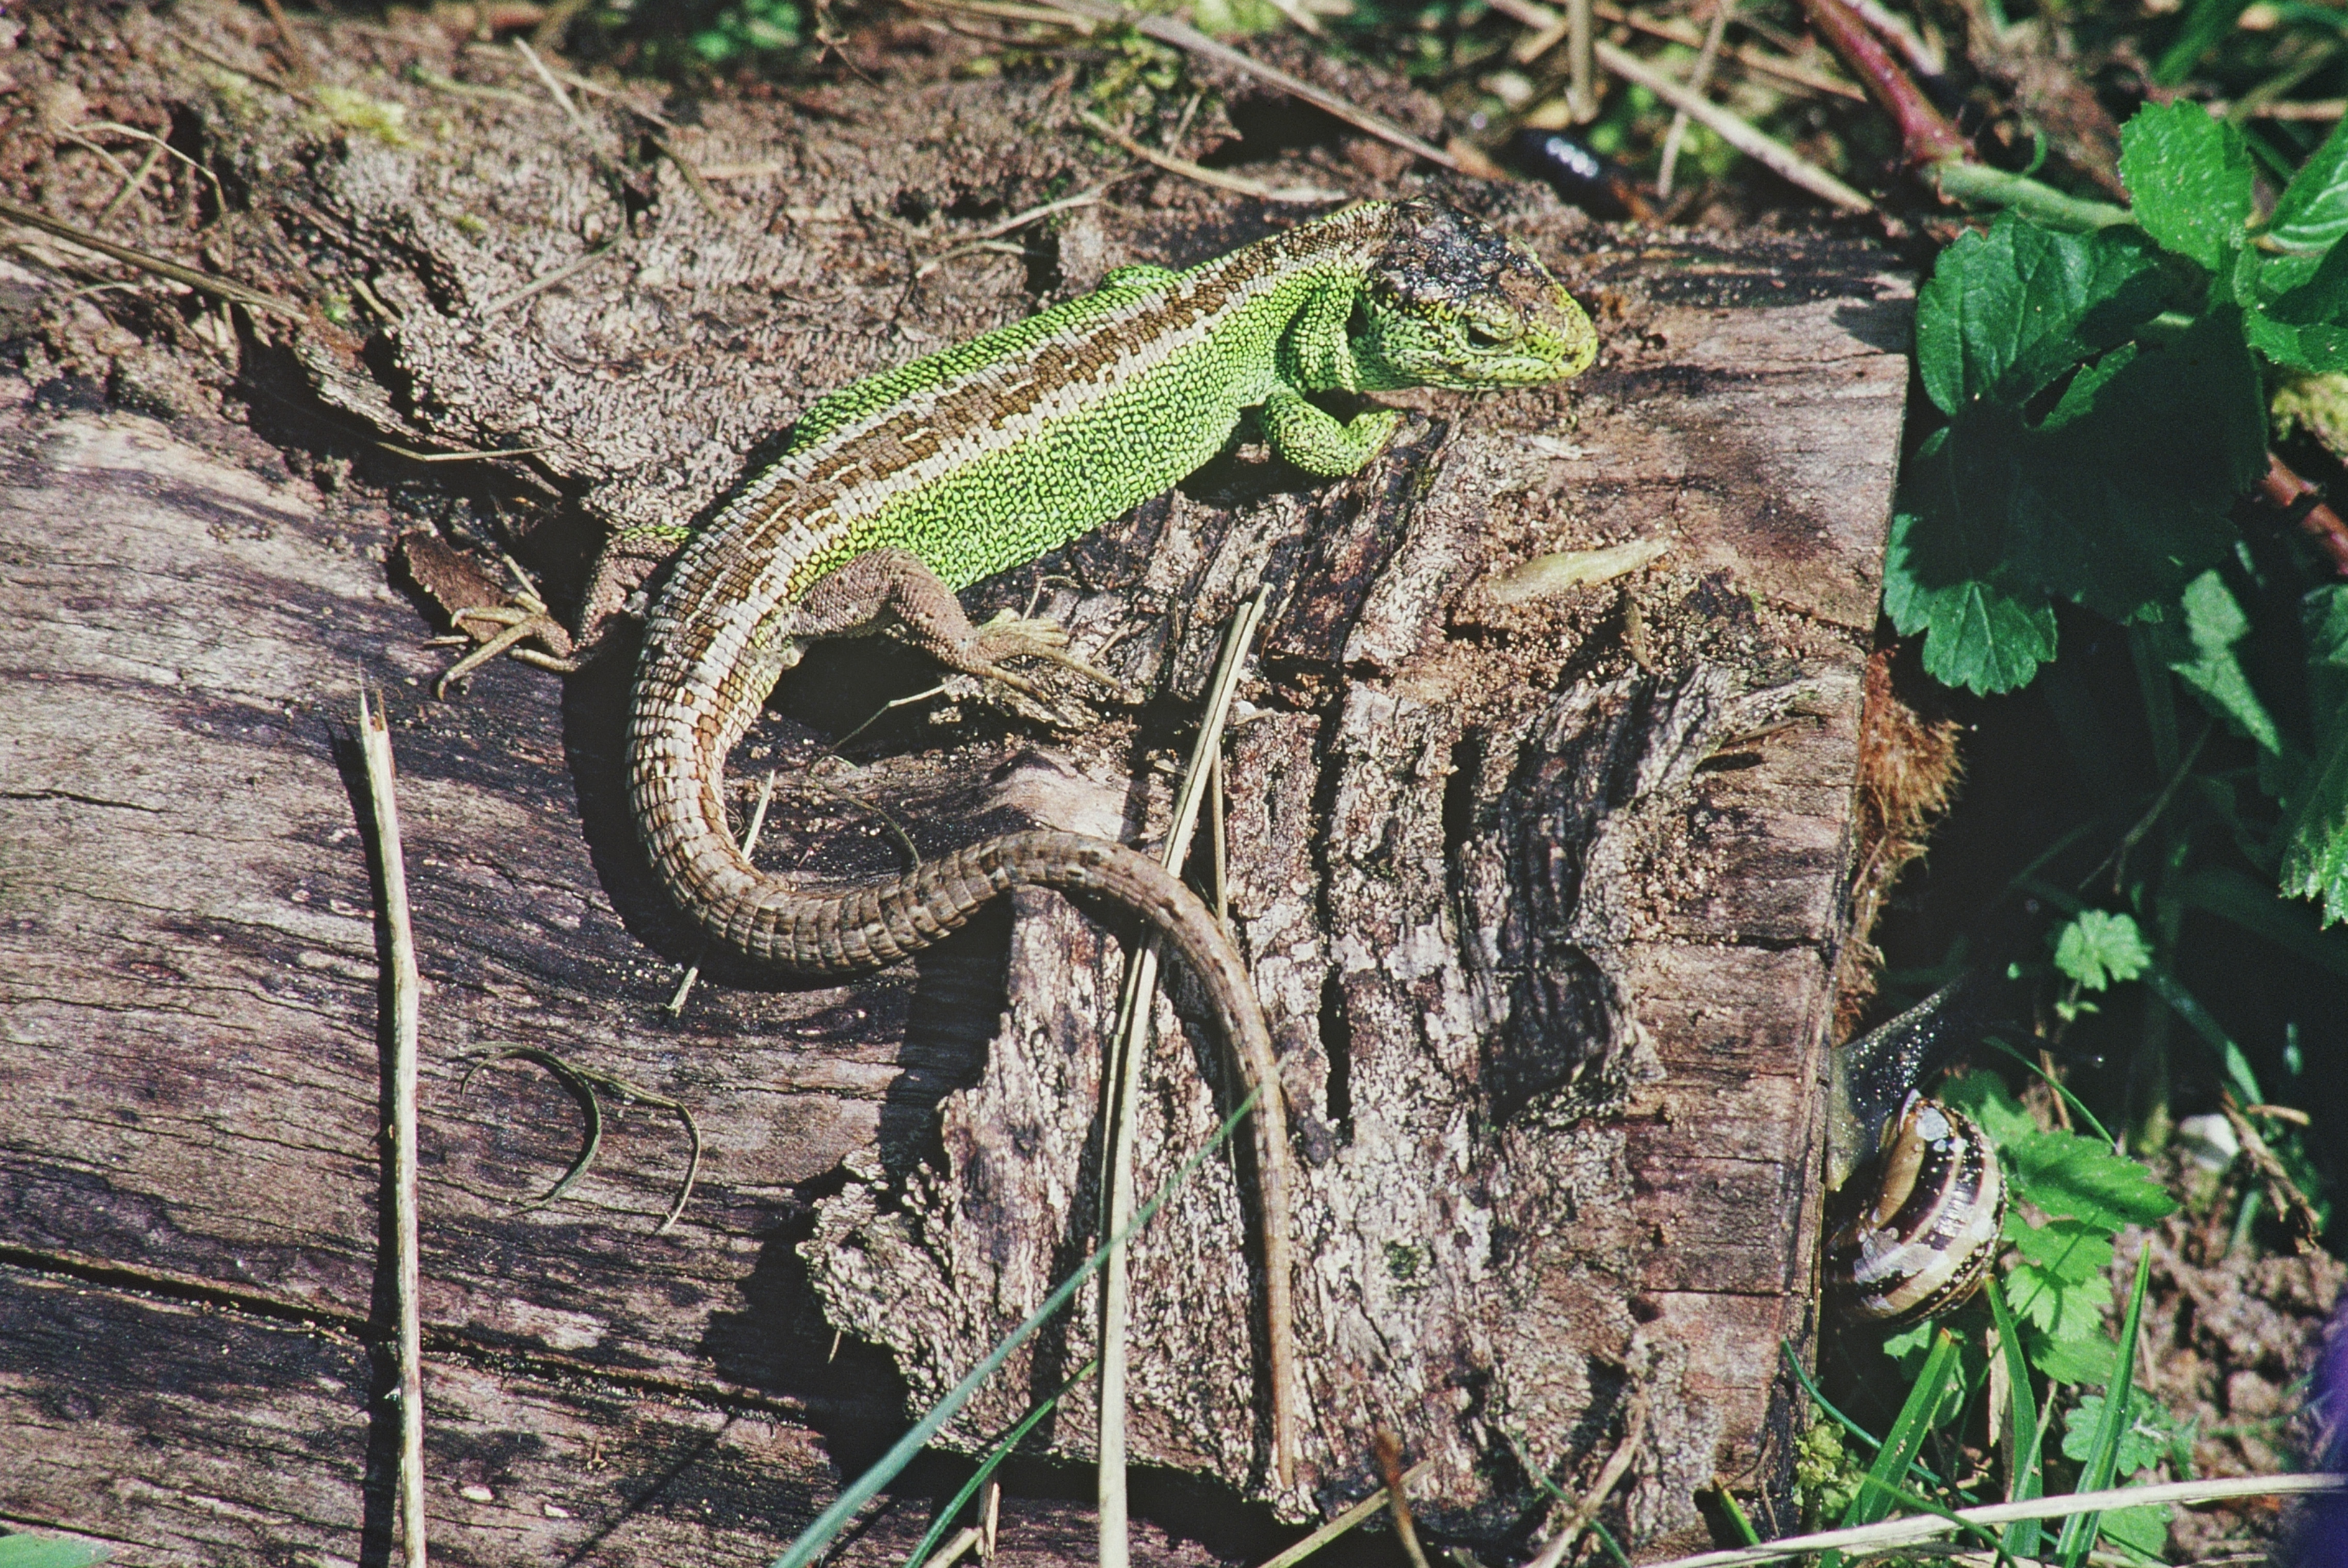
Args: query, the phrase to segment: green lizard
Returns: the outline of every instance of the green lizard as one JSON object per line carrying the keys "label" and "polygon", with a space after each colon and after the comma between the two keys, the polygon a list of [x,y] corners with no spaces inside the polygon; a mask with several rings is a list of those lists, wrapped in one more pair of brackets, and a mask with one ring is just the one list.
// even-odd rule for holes
{"label": "green lizard", "polygon": [[1102,896],[1143,917],[1198,974],[1255,1091],[1274,1475],[1289,1486],[1294,1457],[1285,1116],[1272,1041],[1243,965],[1214,917],[1158,861],[1120,844],[1058,831],[998,836],[864,887],[817,892],[751,865],[730,833],[720,784],[726,757],[809,640],[886,630],[927,651],[951,669],[1033,690],[1001,661],[1021,654],[1066,659],[1056,628],[1011,616],[974,628],[953,596],[962,588],[1036,557],[1172,487],[1218,453],[1248,413],[1277,455],[1317,477],[1354,473],[1385,445],[1403,415],[1375,405],[1341,420],[1312,397],[1416,386],[1484,389],[1538,384],[1578,374],[1595,357],[1595,332],[1564,288],[1522,247],[1447,207],[1414,200],[1358,205],[1181,272],[1144,265],[1113,271],[1097,292],[819,399],[799,417],[791,446],[698,532],[651,530],[615,537],[590,585],[575,639],[538,612],[500,612],[508,630],[455,671],[530,637],[543,645],[521,655],[555,669],[576,669],[635,588],[675,552],[646,620],[629,728],[631,803],[650,859],[678,902],[719,945],[798,973],[851,973],[892,964],[937,940],[1007,888],[1028,884]]}

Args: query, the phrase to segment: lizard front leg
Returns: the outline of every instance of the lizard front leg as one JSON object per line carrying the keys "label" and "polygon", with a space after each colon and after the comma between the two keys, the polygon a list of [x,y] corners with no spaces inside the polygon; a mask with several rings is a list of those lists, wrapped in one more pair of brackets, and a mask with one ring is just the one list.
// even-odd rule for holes
{"label": "lizard front leg", "polygon": [[1282,386],[1267,396],[1258,412],[1258,423],[1268,443],[1278,455],[1306,473],[1323,477],[1341,477],[1359,471],[1389,440],[1404,417],[1398,410],[1375,407],[1342,422],[1293,390]]}

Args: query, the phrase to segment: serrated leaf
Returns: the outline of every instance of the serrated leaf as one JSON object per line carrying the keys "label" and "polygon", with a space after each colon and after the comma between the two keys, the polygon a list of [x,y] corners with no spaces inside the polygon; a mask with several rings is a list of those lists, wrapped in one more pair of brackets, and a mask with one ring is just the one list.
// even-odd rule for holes
{"label": "serrated leaf", "polygon": [[2009,1214],[2003,1234],[2024,1260],[2069,1285],[2100,1278],[2113,1257],[2111,1234],[2076,1220],[2058,1219],[2039,1226]]}
{"label": "serrated leaf", "polygon": [[2276,202],[2264,236],[2269,242],[2293,251],[2322,251],[2348,235],[2348,120],[2336,126],[2320,148],[2302,165]]}
{"label": "serrated leaf", "polygon": [[2077,1219],[2111,1233],[2128,1224],[2147,1224],[2174,1211],[2178,1204],[2141,1163],[2116,1153],[2102,1142],[2071,1133],[2044,1132],[2009,1143],[2002,1153],[2016,1194],[2051,1216]]}
{"label": "serrated leaf", "polygon": [[2000,216],[1987,233],[1965,233],[1943,251],[1917,306],[1919,369],[1928,394],[1943,413],[1953,417],[1967,402],[1984,397],[2020,405],[2079,361],[2118,343],[2161,309],[2163,284],[2157,251],[2140,235],[2120,227],[2079,236],[2047,230],[2006,213]]}
{"label": "serrated leaf", "polygon": [[2050,1378],[2057,1382],[2089,1387],[2107,1386],[2114,1369],[2117,1348],[2116,1343],[2099,1332],[2065,1337],[2034,1336],[2027,1346],[2030,1362]]}
{"label": "serrated leaf", "polygon": [[2302,621],[2308,650],[2308,687],[2317,752],[2289,808],[2279,879],[2282,895],[2316,900],[2323,924],[2348,917],[2348,585],[2332,584],[2311,592],[2302,603]]}
{"label": "serrated leaf", "polygon": [[2209,712],[2270,754],[2281,754],[2284,744],[2274,720],[2250,684],[2247,672],[2232,649],[2250,635],[2251,624],[2219,572],[2213,569],[2188,582],[2181,598],[2182,635],[2163,639],[2170,644],[2168,661],[2171,669]]}
{"label": "serrated leaf", "polygon": [[2147,105],[2122,128],[2121,179],[2130,193],[2136,221],[2165,248],[2186,256],[2212,272],[2219,271],[2230,249],[2241,245],[2251,206],[2254,174],[2248,149],[2236,127],[2211,117],[2199,103],[2182,100],[2167,105]]}
{"label": "serrated leaf", "polygon": [[2100,1532],[2102,1539],[2157,1561],[2166,1550],[2169,1522],[2175,1510],[2168,1504],[2149,1504],[2106,1512],[2100,1517]]}
{"label": "serrated leaf", "polygon": [[2288,370],[2309,374],[2348,371],[2348,327],[2327,323],[2298,325],[2281,321],[2255,309],[2245,316],[2245,334],[2250,346],[2272,363]]}
{"label": "serrated leaf", "polygon": [[2302,785],[2302,797],[2290,821],[2279,872],[2280,887],[2284,896],[2318,901],[2324,925],[2348,917],[2348,735],[2343,735],[2319,757]]}
{"label": "serrated leaf", "polygon": [[2054,658],[2056,630],[2053,608],[2044,596],[2001,580],[2021,425],[2009,409],[1975,404],[1923,444],[1908,466],[1887,551],[1884,610],[1903,634],[1926,633],[1924,660],[1928,671],[1943,683],[1987,693],[2012,690],[2027,683],[2040,663]]}
{"label": "serrated leaf", "polygon": [[1993,1145],[2000,1147],[2015,1138],[2035,1135],[2041,1129],[1996,1073],[1977,1071],[1944,1081],[1936,1097],[1972,1117],[1985,1132]]}
{"label": "serrated leaf", "polygon": [[[2177,1423],[2165,1409],[2141,1388],[2131,1388],[2126,1424],[2120,1430],[2115,1474],[2131,1477],[2170,1458]],[[2088,1460],[2102,1417],[2106,1397],[2093,1393],[2081,1396],[2075,1408],[2067,1414],[2062,1453],[2077,1462]]]}
{"label": "serrated leaf", "polygon": [[2087,908],[2060,928],[2053,958],[2059,971],[2088,990],[2104,991],[2113,983],[2132,980],[2143,974],[2152,962],[2153,952],[2131,915]]}
{"label": "serrated leaf", "polygon": [[2042,1331],[2050,1340],[2090,1339],[2101,1333],[2105,1312],[2111,1300],[2111,1287],[2106,1280],[2070,1281],[2044,1267],[2025,1262],[2016,1266],[2004,1281],[2009,1301],[2016,1316]]}
{"label": "serrated leaf", "polygon": [[2044,427],[2018,442],[2007,566],[2014,581],[2076,600],[2124,624],[2173,600],[2188,580],[2227,559],[2236,536],[2230,507],[2267,469],[2264,396],[2256,363],[2244,342],[2240,312],[2228,305],[2203,315],[2166,348],[2110,355],[2119,367],[2098,375],[2084,409],[2075,384]]}

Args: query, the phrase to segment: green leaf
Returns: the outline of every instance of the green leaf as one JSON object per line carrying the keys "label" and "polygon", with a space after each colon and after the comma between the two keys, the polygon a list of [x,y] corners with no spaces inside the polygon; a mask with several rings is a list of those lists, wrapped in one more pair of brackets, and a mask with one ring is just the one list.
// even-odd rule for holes
{"label": "green leaf", "polygon": [[2110,1232],[2075,1219],[2056,1219],[2040,1226],[2010,1213],[2003,1227],[2004,1239],[2013,1244],[2023,1259],[2066,1284],[2100,1279],[2114,1255]]}
{"label": "green leaf", "polygon": [[2122,128],[2121,178],[2130,193],[2137,222],[2165,248],[2188,257],[2213,272],[2219,269],[2229,250],[2241,245],[2251,207],[2254,170],[2240,132],[2227,121],[2211,118],[2199,103],[2182,100],[2167,105],[2147,105]]}
{"label": "green leaf", "polygon": [[2320,148],[2303,164],[2276,202],[2264,236],[2269,242],[2289,250],[2316,251],[2331,248],[2348,233],[2348,120],[2336,126]]}
{"label": "green leaf", "polygon": [[1952,417],[1975,397],[2021,405],[2078,362],[2120,343],[2162,307],[2163,281],[2157,253],[2138,233],[2118,227],[2079,236],[2044,229],[2005,212],[1986,233],[1965,233],[1943,251],[1918,302],[1918,365],[1928,394],[1942,413]]}
{"label": "green leaf", "polygon": [[2154,956],[2135,919],[2127,914],[2089,908],[2064,926],[2055,943],[2054,960],[2059,971],[2088,990],[2103,991],[2112,983],[2135,979],[2147,968]]}
{"label": "green leaf", "polygon": [[112,1555],[113,1548],[57,1538],[18,1533],[0,1536],[0,1568],[85,1568],[106,1562]]}
{"label": "green leaf", "polygon": [[2252,625],[2219,571],[2212,569],[2188,582],[2182,596],[2183,624],[2180,635],[2173,621],[2163,621],[2170,634],[2163,639],[2168,665],[2209,712],[2270,754],[2281,755],[2284,744],[2275,722],[2251,685],[2234,648],[2250,635]]}
{"label": "green leaf", "polygon": [[2142,1164],[2116,1153],[2098,1141],[2070,1133],[2044,1132],[2011,1143],[2001,1152],[2016,1194],[2051,1216],[2077,1219],[2111,1233],[2128,1224],[2147,1224],[2174,1211],[2178,1204]]}
{"label": "green leaf", "polygon": [[[2171,1458],[2178,1423],[2161,1405],[2140,1387],[2129,1389],[2127,1420],[2119,1433],[2115,1473],[2132,1477]],[[2062,1451],[2065,1457],[2084,1463],[2091,1455],[2096,1436],[2104,1419],[2105,1395],[2085,1394],[2066,1418]]]}
{"label": "green leaf", "polygon": [[2101,1515],[2100,1529],[2103,1539],[2157,1561],[2166,1550],[2169,1521],[2175,1512],[2171,1504],[2150,1504],[2111,1511]]}
{"label": "green leaf", "polygon": [[2317,900],[2323,924],[2348,917],[2348,585],[2333,584],[2311,592],[2302,605],[2302,620],[2307,639],[2310,700],[2317,747],[2315,759],[2289,809],[2279,877],[2283,896]]}
{"label": "green leaf", "polygon": [[2020,688],[2054,653],[2056,629],[2053,608],[2044,595],[2012,582],[2002,568],[2022,427],[2017,418],[2001,406],[1975,405],[1925,441],[1907,466],[1887,551],[1884,609],[1902,634],[1927,633],[1924,660],[1927,671],[1944,684],[1986,693]]}
{"label": "green leaf", "polygon": [[2173,601],[2190,579],[2227,559],[2237,533],[2230,517],[2231,505],[2266,471],[2266,424],[2260,373],[2243,338],[2240,311],[2228,305],[2207,313],[2164,349],[2121,348],[2075,383],[2044,425],[2019,445],[2006,567],[2013,579],[2077,601],[2116,621],[2136,621]]}
{"label": "green leaf", "polygon": [[2015,1265],[2004,1284],[2014,1313],[2054,1341],[2091,1339],[2101,1334],[2105,1313],[2111,1301],[2111,1287],[2106,1280],[2068,1281],[2051,1269],[2026,1262]]}
{"label": "green leaf", "polygon": [[2117,1347],[2114,1340],[2099,1333],[2061,1338],[2040,1335],[2030,1339],[2028,1349],[2032,1363],[2053,1381],[2089,1387],[2107,1386],[2114,1369]]}
{"label": "green leaf", "polygon": [[1982,1128],[1995,1146],[2002,1148],[2013,1139],[2034,1136],[2041,1130],[1996,1072],[1977,1071],[1944,1081],[1936,1097],[1970,1116]]}

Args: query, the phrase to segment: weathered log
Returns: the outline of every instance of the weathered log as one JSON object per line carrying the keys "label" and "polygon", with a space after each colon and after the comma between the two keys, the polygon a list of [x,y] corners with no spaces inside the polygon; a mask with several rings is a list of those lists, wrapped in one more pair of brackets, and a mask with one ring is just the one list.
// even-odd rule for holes
{"label": "weathered log", "polygon": [[[813,394],[1017,313],[1126,260],[1195,261],[1271,226],[1250,204],[1083,207],[1017,257],[967,255],[926,279],[882,211],[1025,208],[1093,168],[1037,90],[969,83],[836,94],[852,123],[724,105],[675,139],[691,157],[781,169],[726,185],[713,217],[663,162],[623,251],[491,314],[489,306],[601,242],[621,209],[551,109],[417,98],[463,128],[448,157],[345,138],[287,178],[251,167],[289,111],[269,108],[224,146],[281,230],[252,243],[291,288],[361,276],[396,319],[246,333],[244,383],[322,400],[407,446],[532,451],[497,479],[392,461],[300,425],[315,486],[205,425],[98,407],[54,364],[5,388],[0,640],[0,1257],[11,1265],[0,1429],[42,1431],[40,1465],[0,1467],[0,1514],[130,1542],[129,1561],[380,1551],[384,1503],[362,1396],[376,1277],[376,932],[345,736],[360,678],[390,691],[427,998],[424,1212],[437,1549],[456,1563],[596,1551],[644,1563],[770,1554],[891,1426],[949,1383],[1092,1245],[1100,1053],[1128,930],[1042,894],[910,966],[842,986],[805,986],[714,966],[679,1018],[663,1007],[698,947],[648,881],[617,789],[623,660],[565,682],[505,663],[441,704],[419,603],[386,563],[401,526],[504,539],[561,590],[598,526],[702,513]],[[1402,1437],[1430,1525],[1505,1546],[1546,1515],[1525,1466],[1577,1487],[1646,1409],[1641,1461],[1614,1517],[1651,1545],[1688,1533],[1714,1478],[1766,1491],[1784,1461],[1779,1342],[1808,1331],[1818,1061],[1840,942],[1859,707],[1905,376],[1906,292],[1866,247],[1831,240],[1614,244],[1572,215],[1519,197],[1501,213],[1599,307],[1605,358],[1574,387],[1498,399],[1418,395],[1402,439],[1355,480],[1312,486],[1243,445],[1176,493],[971,599],[975,610],[1041,596],[1148,703],[1052,733],[957,694],[868,730],[845,762],[825,742],[932,678],[916,660],[869,646],[820,651],[736,758],[737,793],[785,768],[761,859],[827,877],[895,868],[894,822],[926,853],[1029,822],[1150,839],[1222,620],[1259,579],[1284,587],[1231,751],[1230,907],[1280,1040],[1303,1168],[1298,1327],[1310,1398],[1305,1483],[1286,1499],[1267,1491],[1247,1172],[1213,1164],[1136,1253],[1135,1457],[1199,1477],[1230,1519],[1253,1496],[1293,1515],[1367,1491],[1374,1430]],[[507,1041],[551,1050],[687,1102],[708,1146],[702,1187],[676,1229],[655,1237],[685,1153],[671,1119],[616,1109],[599,1163],[562,1204],[526,1208],[575,1152],[577,1108],[534,1068],[467,1063]],[[1145,1172],[1177,1163],[1229,1102],[1220,1045],[1163,1004],[1139,1133]],[[1491,579],[1540,553],[1644,539],[1668,553],[1622,579],[1504,604]],[[964,1443],[1002,1425],[1091,1353],[1086,1300],[953,1429]],[[1013,1545],[1084,1553],[1062,1505],[1014,1509]],[[1141,1545],[1159,1562],[1244,1549],[1184,1517]],[[50,275],[0,276],[29,314],[76,320]],[[1038,1434],[1039,1455],[1089,1453],[1090,1414],[1065,1411]],[[857,1550],[903,1552],[920,1527],[895,1516]],[[201,1443],[142,1444],[174,1421]]]}

